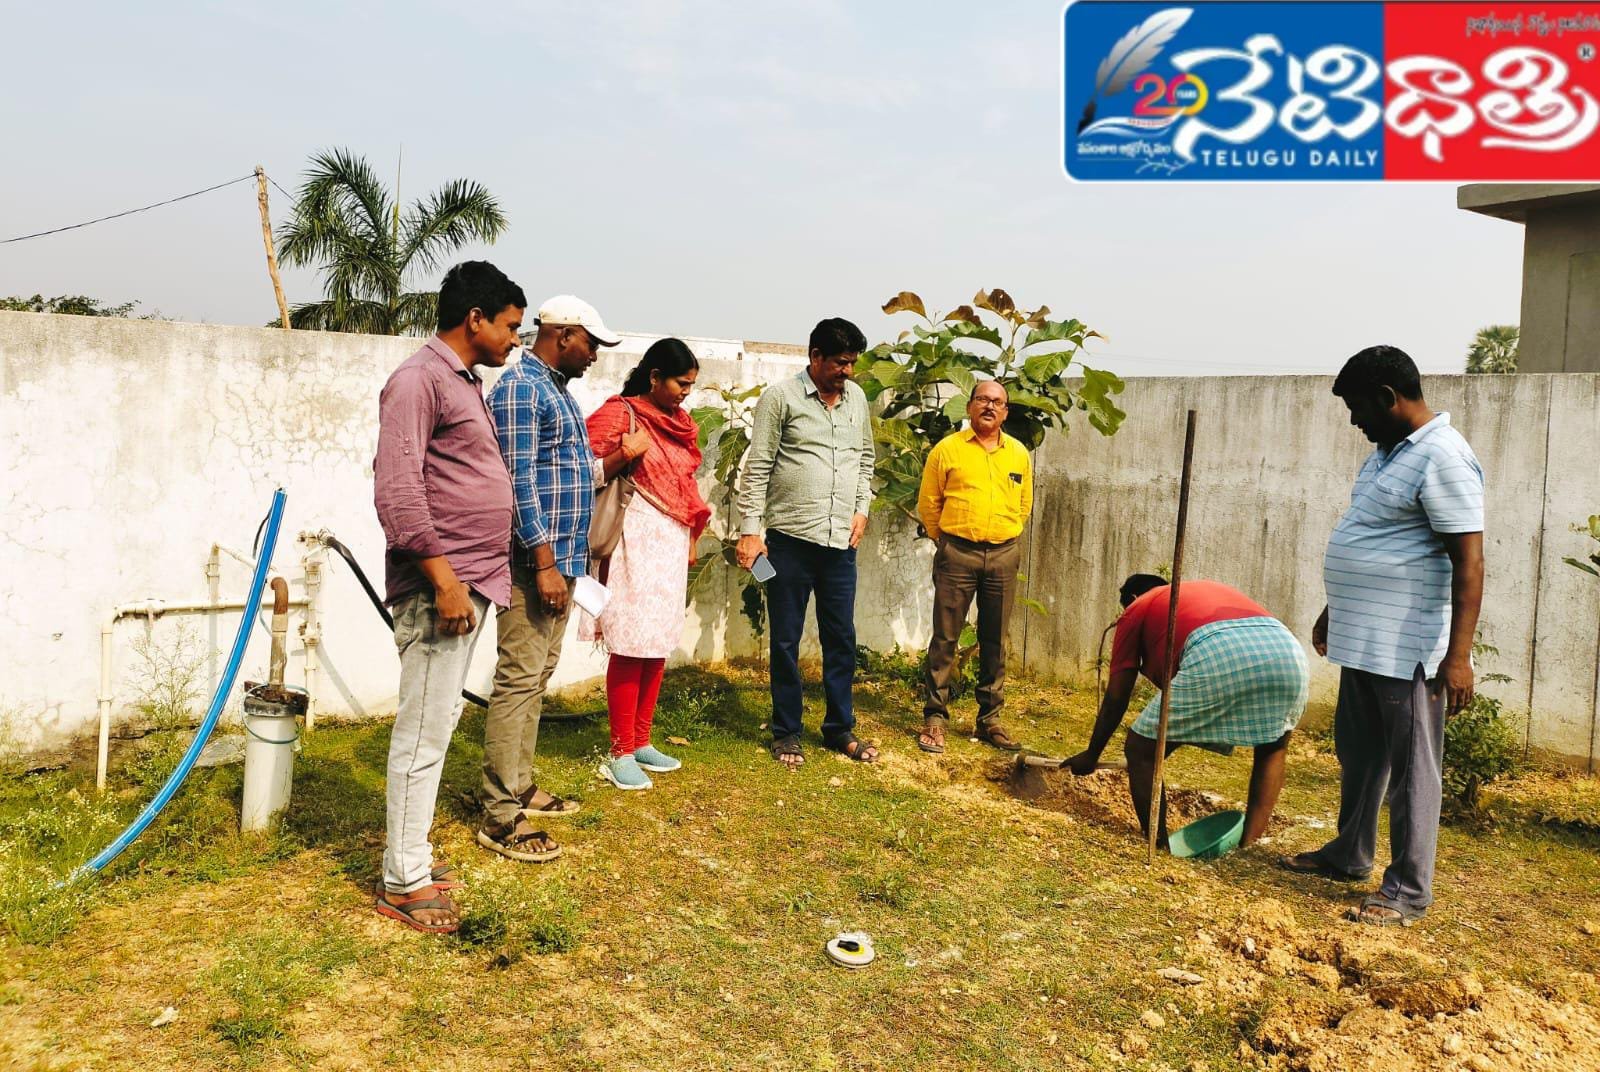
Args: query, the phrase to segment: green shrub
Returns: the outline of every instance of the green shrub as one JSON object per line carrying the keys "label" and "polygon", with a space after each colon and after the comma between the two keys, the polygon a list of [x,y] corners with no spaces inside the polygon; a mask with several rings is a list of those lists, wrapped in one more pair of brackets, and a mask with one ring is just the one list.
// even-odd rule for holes
{"label": "green shrub", "polygon": [[715,729],[715,715],[724,698],[717,690],[692,685],[681,689],[664,690],[660,698],[654,718],[653,726],[659,737],[676,736],[692,740],[700,740],[712,734]]}
{"label": "green shrub", "polygon": [[0,912],[0,925],[22,943],[41,946],[50,944],[71,931],[95,901],[98,888],[93,877],[62,883],[45,871],[31,870],[24,872],[8,872],[0,882],[0,898],[4,899]]}
{"label": "green shrub", "polygon": [[1595,544],[1585,556],[1587,561],[1571,556],[1565,556],[1564,561],[1569,565],[1595,577],[1600,577],[1600,515],[1591,515],[1585,523],[1571,526],[1572,531],[1588,536]]}
{"label": "green shrub", "polygon": [[[858,676],[864,680],[897,682],[914,689],[922,689],[926,678],[927,650],[906,652],[897,645],[887,653],[880,653],[864,646],[857,646]],[[979,650],[975,626],[969,622],[964,625],[957,644],[955,671],[951,683],[951,701],[960,698],[972,692],[976,688],[979,666]]]}
{"label": "green shrub", "polygon": [[878,904],[897,909],[909,909],[918,897],[916,889],[905,870],[887,869],[876,872],[851,874],[849,881],[858,899],[867,904]]}
{"label": "green shrub", "polygon": [[26,944],[47,945],[70,931],[97,894],[98,885],[92,877],[82,881],[64,882],[74,869],[106,845],[126,820],[109,795],[81,796],[71,785],[70,776],[62,772],[31,776],[7,787],[6,799],[0,800],[0,926]]}
{"label": "green shrub", "polygon": [[1458,808],[1470,814],[1477,814],[1482,787],[1515,771],[1521,749],[1520,735],[1512,720],[1502,712],[1500,701],[1478,693],[1469,706],[1447,722],[1445,729],[1443,783],[1447,799]]}
{"label": "green shrub", "polygon": [[897,644],[889,652],[880,652],[863,645],[857,645],[857,677],[864,681],[896,682],[913,687],[921,685],[925,652],[902,650]]}
{"label": "green shrub", "polygon": [[567,898],[553,898],[539,904],[526,922],[529,948],[537,954],[566,953],[576,949],[583,932],[583,927],[576,903]]}
{"label": "green shrub", "polygon": [[215,1018],[209,1026],[216,1038],[233,1045],[242,1057],[267,1042],[285,1037],[287,1033],[286,1026],[275,1012],[252,1009],[232,1016]]}
{"label": "green shrub", "polygon": [[498,899],[486,898],[479,894],[478,901],[462,919],[456,937],[464,947],[498,950],[503,946],[509,936],[512,918],[511,907],[502,903]]}
{"label": "green shrub", "polygon": [[281,919],[275,924],[235,935],[228,939],[226,956],[201,978],[204,989],[234,1005],[233,1014],[215,1018],[207,1025],[215,1037],[232,1045],[242,1058],[250,1058],[267,1043],[289,1037],[292,1025],[290,1019],[295,1006],[338,985],[336,976],[371,953],[360,942],[331,926],[289,927]]}
{"label": "green shrub", "polygon": [[503,876],[491,874],[473,875],[473,895],[456,937],[463,950],[489,952],[492,967],[505,967],[515,963],[527,954],[567,953],[577,948],[584,930],[579,903],[564,886],[542,886],[534,890],[523,885],[518,874]]}

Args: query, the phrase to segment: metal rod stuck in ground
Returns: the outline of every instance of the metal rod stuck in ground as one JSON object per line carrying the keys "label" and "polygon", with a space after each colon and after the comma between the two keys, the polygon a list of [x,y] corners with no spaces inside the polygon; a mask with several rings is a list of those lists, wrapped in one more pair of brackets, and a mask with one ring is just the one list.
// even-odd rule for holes
{"label": "metal rod stuck in ground", "polygon": [[1153,866],[1159,826],[1165,800],[1163,779],[1167,732],[1170,712],[1171,679],[1178,655],[1174,647],[1182,570],[1195,434],[1196,410],[1187,411],[1185,442],[1180,484],[1179,506],[1171,571],[1168,619],[1166,633],[1165,661],[1158,728],[1152,771],[1149,801],[1145,818],[1147,830],[1147,866]]}

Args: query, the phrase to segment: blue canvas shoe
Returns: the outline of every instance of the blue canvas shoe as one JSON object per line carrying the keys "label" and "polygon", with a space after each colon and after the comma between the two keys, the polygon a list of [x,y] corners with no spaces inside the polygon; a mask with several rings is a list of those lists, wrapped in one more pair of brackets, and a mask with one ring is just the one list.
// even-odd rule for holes
{"label": "blue canvas shoe", "polygon": [[612,757],[601,762],[598,773],[619,790],[643,790],[652,788],[652,780],[643,772],[632,754],[619,757]]}
{"label": "blue canvas shoe", "polygon": [[682,765],[680,760],[662,753],[651,745],[647,745],[634,751],[633,756],[639,766],[645,770],[655,772],[667,772],[679,769]]}

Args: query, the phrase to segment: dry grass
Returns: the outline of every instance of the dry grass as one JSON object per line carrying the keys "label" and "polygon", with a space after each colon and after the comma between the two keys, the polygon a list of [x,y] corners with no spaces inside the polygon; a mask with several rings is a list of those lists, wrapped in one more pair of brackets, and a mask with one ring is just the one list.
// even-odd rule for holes
{"label": "dry grass", "polygon": [[[197,774],[173,813],[86,900],[40,904],[30,926],[16,878],[3,909],[12,932],[0,941],[0,1065],[25,1069],[311,1068],[612,1069],[1187,1068],[1198,1059],[1212,1072],[1294,1060],[1260,1043],[1273,1009],[1349,996],[1295,975],[1197,1001],[1155,976],[1166,965],[1202,967],[1195,936],[1230,932],[1244,908],[1270,897],[1305,927],[1335,928],[1352,892],[1329,883],[1296,881],[1271,867],[1269,853],[1318,845],[1336,809],[1336,764],[1322,751],[1296,745],[1281,812],[1293,822],[1271,846],[1206,865],[1163,859],[1148,870],[1132,830],[1012,801],[991,779],[996,754],[955,734],[944,757],[914,749],[915,697],[888,678],[859,687],[863,729],[885,745],[883,765],[853,765],[811,744],[801,772],[782,772],[762,747],[767,702],[759,671],[674,672],[663,701],[662,732],[689,737],[683,771],[658,777],[654,792],[618,795],[592,775],[605,732],[597,723],[551,725],[541,737],[544,784],[585,798],[582,819],[556,828],[567,855],[549,867],[522,867],[478,851],[461,793],[475,785],[481,721],[465,719],[446,774],[435,846],[468,877],[466,937],[429,939],[375,916],[369,893],[380,851],[385,725],[319,729],[298,764],[292,820],[281,836],[263,841],[232,835],[238,770]],[[1509,806],[1494,830],[1446,828],[1440,847],[1439,903],[1423,927],[1381,936],[1420,962],[1571,1000],[1592,1016],[1595,991],[1572,989],[1600,966],[1600,938],[1586,932],[1600,884],[1595,835],[1580,823],[1539,823]],[[140,785],[106,803],[62,798],[81,772],[8,780],[0,790],[0,868],[32,880],[94,846],[142,801]],[[1076,751],[1091,713],[1093,696],[1022,682],[1012,688],[1011,729],[1040,752]],[[1249,760],[1178,754],[1176,782],[1240,798]],[[856,973],[830,967],[820,952],[827,937],[851,927],[874,935],[878,962]],[[179,1009],[170,1026],[147,1026],[166,1005]],[[41,842],[27,830],[71,827]],[[1166,1026],[1140,1026],[1152,1010]]]}

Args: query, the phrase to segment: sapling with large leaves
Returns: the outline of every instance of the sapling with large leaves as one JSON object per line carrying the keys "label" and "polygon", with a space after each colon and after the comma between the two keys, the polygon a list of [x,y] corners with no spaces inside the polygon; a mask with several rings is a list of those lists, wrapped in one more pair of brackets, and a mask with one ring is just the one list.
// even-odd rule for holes
{"label": "sapling with large leaves", "polygon": [[[1113,435],[1127,415],[1113,401],[1125,388],[1119,376],[1083,364],[1080,353],[1088,340],[1103,337],[1076,319],[1053,319],[1047,305],[1025,312],[1004,289],[995,288],[942,315],[930,314],[919,295],[903,290],[882,305],[885,314],[911,313],[922,321],[861,355],[853,375],[872,405],[876,457],[872,512],[890,511],[915,523],[918,491],[928,453],[940,439],[961,427],[970,393],[979,379],[996,379],[1007,389],[1010,405],[1004,431],[1035,451],[1052,429],[1067,433],[1072,412],[1080,412],[1101,435]],[[691,595],[719,562],[733,567],[737,524],[732,515],[741,461],[749,445],[750,415],[761,387],[739,390],[717,389],[715,401],[692,411],[701,429],[701,446],[713,460],[716,484],[710,498],[724,535],[691,572]],[[747,616],[760,628],[751,611],[754,582],[748,582],[744,600]]]}

